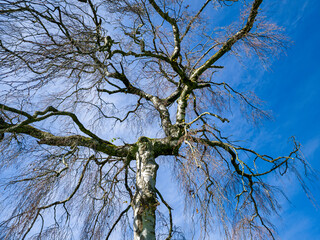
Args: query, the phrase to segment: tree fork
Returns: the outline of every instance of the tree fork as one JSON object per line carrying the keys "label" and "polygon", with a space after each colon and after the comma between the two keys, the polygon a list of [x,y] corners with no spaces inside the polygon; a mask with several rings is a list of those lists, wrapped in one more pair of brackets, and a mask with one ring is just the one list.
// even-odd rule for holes
{"label": "tree fork", "polygon": [[157,171],[159,167],[155,160],[154,154],[153,143],[149,139],[145,137],[141,137],[137,144],[138,148],[136,154],[137,173],[136,174],[136,193],[134,197],[133,203],[134,217],[134,240],[155,240],[155,224],[156,220],[155,213],[156,209],[159,204],[158,200],[156,198],[156,187],[155,189]]}

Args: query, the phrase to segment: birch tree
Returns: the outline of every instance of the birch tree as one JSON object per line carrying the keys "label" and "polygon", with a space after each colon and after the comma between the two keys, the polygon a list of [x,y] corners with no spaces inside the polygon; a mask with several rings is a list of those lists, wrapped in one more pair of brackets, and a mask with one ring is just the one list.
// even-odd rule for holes
{"label": "birch tree", "polygon": [[[168,171],[185,197],[188,211],[197,219],[200,239],[209,239],[213,229],[219,229],[225,239],[266,239],[277,238],[271,218],[280,208],[277,200],[282,191],[268,183],[267,178],[295,174],[307,192],[303,175],[310,170],[300,153],[300,144],[292,137],[292,151],[283,156],[273,157],[244,146],[223,132],[234,124],[229,119],[231,109],[239,109],[254,122],[270,116],[263,110],[258,99],[254,94],[237,89],[229,82],[219,80],[216,73],[226,71],[221,60],[230,55],[242,56],[245,52],[258,57],[265,63],[269,58],[283,51],[287,43],[281,29],[263,16],[263,0],[204,0],[194,1],[172,0],[19,0],[0,0],[0,83],[1,191],[2,195],[0,233],[1,239],[116,239],[120,231],[124,240],[183,239],[183,231],[173,224],[175,216],[173,206],[157,188],[157,169],[164,163],[171,167]],[[228,7],[241,12],[237,21],[223,25],[215,18]],[[121,128],[127,134],[117,135]]]}

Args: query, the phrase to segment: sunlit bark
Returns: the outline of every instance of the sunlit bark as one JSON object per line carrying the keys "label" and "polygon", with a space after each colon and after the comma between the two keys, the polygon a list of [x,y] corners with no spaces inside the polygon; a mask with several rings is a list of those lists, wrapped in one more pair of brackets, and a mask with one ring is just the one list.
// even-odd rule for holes
{"label": "sunlit bark", "polygon": [[155,225],[156,221],[155,212],[157,207],[159,203],[156,197],[156,192],[155,188],[158,165],[155,161],[154,153],[153,149],[152,142],[145,138],[141,138],[138,144],[138,149],[136,155],[137,172],[136,175],[136,188],[137,190],[133,200],[134,220],[134,240],[155,240]]}

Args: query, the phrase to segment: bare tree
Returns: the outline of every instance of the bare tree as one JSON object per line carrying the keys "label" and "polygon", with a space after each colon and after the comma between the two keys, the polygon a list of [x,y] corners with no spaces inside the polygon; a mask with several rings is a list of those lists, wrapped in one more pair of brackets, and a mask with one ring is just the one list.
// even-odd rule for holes
{"label": "bare tree", "polygon": [[[1,73],[0,119],[2,192],[0,233],[1,239],[72,239],[73,233],[83,239],[112,239],[115,229],[121,226],[123,238],[149,240],[158,238],[181,239],[182,234],[174,224],[172,207],[156,188],[158,164],[165,163],[170,166],[185,197],[190,212],[196,215],[203,238],[208,237],[214,226],[220,226],[226,239],[268,239],[276,237],[270,218],[280,207],[277,201],[280,190],[266,182],[266,177],[295,173],[306,191],[307,187],[300,172],[307,173],[310,169],[300,154],[300,144],[293,139],[293,150],[287,155],[274,158],[238,144],[234,139],[225,137],[224,131],[231,123],[227,118],[231,108],[240,109],[254,121],[270,116],[260,107],[258,98],[249,92],[235,89],[230,82],[222,82],[216,79],[216,73],[224,67],[218,64],[225,54],[255,53],[263,62],[285,48],[287,40],[281,33],[281,28],[271,23],[261,14],[262,0],[247,1],[229,0],[202,0],[191,6],[182,0],[18,0],[0,0],[0,47]],[[229,7],[240,7],[243,11],[236,22],[221,27],[210,12]],[[127,129],[126,134],[117,136],[117,128]],[[160,213],[158,205],[167,207],[167,212]]]}

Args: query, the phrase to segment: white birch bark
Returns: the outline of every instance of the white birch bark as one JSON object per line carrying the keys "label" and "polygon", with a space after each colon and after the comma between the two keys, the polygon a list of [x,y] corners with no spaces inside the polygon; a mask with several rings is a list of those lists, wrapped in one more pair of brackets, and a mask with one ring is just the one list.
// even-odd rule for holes
{"label": "white birch bark", "polygon": [[157,163],[155,161],[152,143],[146,138],[141,138],[138,144],[138,150],[136,154],[137,169],[136,178],[136,184],[137,189],[133,203],[134,217],[134,240],[155,240],[155,223],[156,219],[155,215],[155,211],[159,203],[156,198],[155,183],[156,185],[156,175],[158,167]]}

